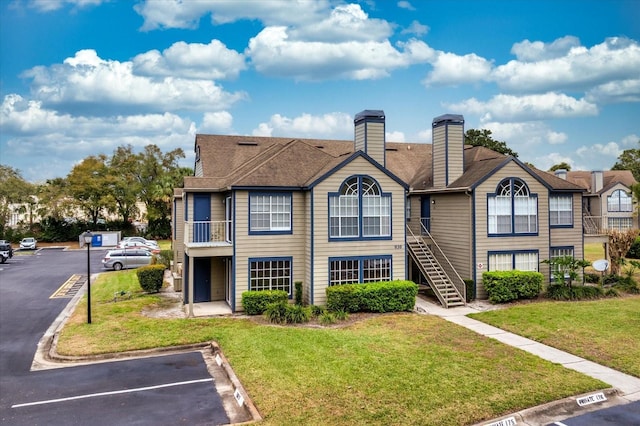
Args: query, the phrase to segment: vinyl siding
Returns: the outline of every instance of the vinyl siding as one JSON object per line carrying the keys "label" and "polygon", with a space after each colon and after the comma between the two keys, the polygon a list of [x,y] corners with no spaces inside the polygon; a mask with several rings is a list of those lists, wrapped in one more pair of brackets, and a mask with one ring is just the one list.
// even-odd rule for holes
{"label": "vinyl siding", "polygon": [[464,144],[463,125],[448,124],[439,126],[433,128],[433,180],[434,188],[443,188],[447,186],[458,178],[463,174],[464,160]]}
{"label": "vinyl siding", "polygon": [[473,242],[471,240],[472,232],[472,219],[471,196],[461,193],[442,195],[432,195],[431,214],[431,234],[462,279],[472,279],[472,261]]}
{"label": "vinyl siding", "polygon": [[292,234],[276,235],[249,235],[249,191],[237,191],[235,195],[236,199],[235,204],[236,208],[235,261],[235,295],[237,303],[236,310],[242,310],[241,301],[243,292],[249,290],[249,258],[292,257],[292,273],[291,280],[292,296],[295,281],[303,281],[306,275],[305,270],[306,219],[305,208],[305,194],[300,191],[292,193]]}
{"label": "vinyl siding", "polygon": [[[353,162],[339,170],[318,185],[314,187],[314,202],[313,206],[314,216],[314,256],[311,260],[313,264],[314,284],[314,303],[320,305],[326,304],[326,289],[329,279],[329,257],[355,257],[375,255],[392,255],[392,279],[405,279],[406,269],[404,227],[404,208],[405,192],[403,187],[382,173],[363,158],[356,158]],[[328,230],[328,193],[338,191],[342,182],[352,175],[367,175],[375,178],[384,193],[392,192],[392,240],[342,241],[329,241]]]}
{"label": "vinyl siding", "polygon": [[365,152],[375,160],[382,165],[384,165],[385,151],[385,137],[384,132],[385,128],[384,123],[368,123],[364,122],[357,125],[355,131],[355,149]]}
{"label": "vinyl siding", "polygon": [[184,258],[184,205],[182,196],[174,198],[172,205],[172,219],[174,228],[172,234],[172,242],[174,265],[172,272],[177,272],[177,263],[182,263]]}
{"label": "vinyl siding", "polygon": [[[549,220],[548,189],[527,173],[516,162],[510,162],[475,189],[476,225],[476,290],[478,298],[485,299],[487,295],[482,282],[482,273],[488,271],[488,258],[489,252],[502,251],[537,250],[539,261],[549,258]],[[497,186],[504,178],[518,177],[528,185],[530,194],[536,194],[538,201],[538,236],[516,236],[488,237],[487,212],[487,194],[496,192]],[[548,267],[544,264],[539,264],[539,272],[548,275]],[[477,264],[482,264],[483,268],[478,268]]]}

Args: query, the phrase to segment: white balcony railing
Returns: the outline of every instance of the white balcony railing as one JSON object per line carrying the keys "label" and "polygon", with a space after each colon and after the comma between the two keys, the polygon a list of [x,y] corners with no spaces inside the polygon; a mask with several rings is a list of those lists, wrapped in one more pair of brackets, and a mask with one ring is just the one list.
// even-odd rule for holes
{"label": "white balcony railing", "polygon": [[610,230],[623,230],[635,227],[635,218],[631,217],[603,216],[595,216],[585,215],[583,218],[583,235],[605,235]]}
{"label": "white balcony railing", "polygon": [[231,244],[231,221],[186,221],[185,224],[184,240],[186,244],[199,243],[203,245],[224,245]]}

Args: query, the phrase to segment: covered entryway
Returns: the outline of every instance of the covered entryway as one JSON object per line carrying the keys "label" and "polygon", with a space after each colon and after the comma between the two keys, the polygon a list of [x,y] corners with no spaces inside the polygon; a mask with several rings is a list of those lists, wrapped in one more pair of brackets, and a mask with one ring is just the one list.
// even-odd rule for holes
{"label": "covered entryway", "polygon": [[194,303],[203,302],[207,302],[211,300],[211,258],[194,258],[194,294],[193,299]]}

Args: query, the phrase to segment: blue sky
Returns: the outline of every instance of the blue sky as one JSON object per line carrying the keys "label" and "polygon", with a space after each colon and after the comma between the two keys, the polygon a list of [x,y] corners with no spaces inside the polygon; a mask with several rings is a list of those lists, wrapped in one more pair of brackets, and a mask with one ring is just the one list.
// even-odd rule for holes
{"label": "blue sky", "polygon": [[352,139],[354,114],[366,109],[384,109],[388,141],[430,143],[432,118],[446,113],[463,114],[466,128],[487,129],[519,154],[519,158],[544,170],[564,160],[575,170],[609,170],[624,149],[640,148],[640,1],[607,0],[499,1],[410,0],[316,1],[241,0],[227,1],[9,0],[0,2],[0,163],[19,169],[27,180],[36,181],[66,176],[74,165],[89,155],[112,154],[117,146],[131,144],[138,151],[151,142],[166,152],[180,146],[187,156],[182,165],[193,167],[193,144],[196,133]]}

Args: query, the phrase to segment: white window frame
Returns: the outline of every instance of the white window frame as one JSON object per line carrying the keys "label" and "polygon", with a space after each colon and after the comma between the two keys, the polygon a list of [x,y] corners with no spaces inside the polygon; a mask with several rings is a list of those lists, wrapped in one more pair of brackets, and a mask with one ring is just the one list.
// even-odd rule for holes
{"label": "white window frame", "polygon": [[607,212],[632,212],[632,196],[622,189],[617,189],[612,194],[607,197]]}
{"label": "white window frame", "polygon": [[251,233],[270,232],[290,232],[292,229],[292,194],[282,194],[252,193],[249,197],[250,212],[249,217],[250,226],[249,230]]}
{"label": "white window frame", "polygon": [[573,225],[573,195],[551,195],[549,199],[549,214],[550,226],[569,226]]}
{"label": "white window frame", "polygon": [[249,289],[254,291],[275,290],[285,290],[290,296],[292,293],[292,258],[251,258],[249,261]]}

